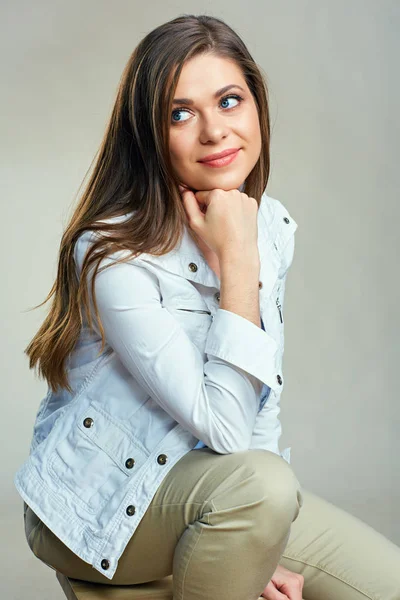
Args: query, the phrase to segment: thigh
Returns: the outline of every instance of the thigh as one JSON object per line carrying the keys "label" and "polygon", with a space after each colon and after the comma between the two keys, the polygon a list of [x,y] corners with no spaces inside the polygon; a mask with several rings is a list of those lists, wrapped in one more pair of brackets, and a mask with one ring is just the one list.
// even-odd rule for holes
{"label": "thigh", "polygon": [[32,511],[25,501],[24,501],[23,505],[25,534],[29,547],[33,550],[33,543],[36,534],[38,530],[42,525],[42,523],[38,516]]}
{"label": "thigh", "polygon": [[142,519],[120,558],[114,578],[110,580],[76,555],[28,508],[26,523],[35,523],[35,527],[27,538],[32,551],[43,562],[69,577],[111,585],[128,585],[156,580],[172,574],[175,549],[187,526],[200,518],[216,504],[219,510],[229,508],[229,504],[244,505],[249,501],[250,484],[254,494],[254,480],[257,486],[256,493],[260,496],[268,494],[284,502],[287,488],[297,490],[299,484],[290,466],[279,455],[263,450],[252,450],[223,455],[208,448],[201,448],[187,453],[173,466],[163,479]]}
{"label": "thigh", "polygon": [[303,504],[298,517],[292,524],[289,539],[279,564],[294,572],[300,573],[305,577],[303,596],[308,600],[400,600],[400,548],[388,539],[361,520],[324,499],[302,488]]}

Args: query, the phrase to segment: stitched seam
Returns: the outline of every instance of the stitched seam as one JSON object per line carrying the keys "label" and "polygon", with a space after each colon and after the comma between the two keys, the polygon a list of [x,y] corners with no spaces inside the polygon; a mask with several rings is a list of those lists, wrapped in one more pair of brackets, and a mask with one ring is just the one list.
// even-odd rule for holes
{"label": "stitched seam", "polygon": [[191,505],[193,504],[198,505],[202,505],[204,504],[204,500],[203,502],[190,502],[170,503],[165,503],[149,506],[149,509],[161,507],[172,506],[176,506]]}
{"label": "stitched seam", "polygon": [[[210,502],[211,505],[214,510],[214,512],[217,512],[217,509],[214,503],[213,499],[211,499]],[[209,525],[210,523],[210,513],[208,513],[207,516],[207,521]]]}
{"label": "stitched seam", "polygon": [[183,598],[183,593],[184,585],[189,564],[195,550],[202,535],[203,531],[203,529],[201,529],[195,544],[189,557],[186,566],[185,570],[182,577],[181,588],[179,594],[182,600]]}
{"label": "stitched seam", "polygon": [[364,595],[364,596],[370,600],[380,600],[376,598],[373,598],[368,594],[359,588],[354,585],[331,572],[324,567],[318,563],[316,564],[292,557],[286,554],[282,554],[282,558],[287,558],[296,562],[299,562],[307,566],[315,567],[316,568],[335,578]]}

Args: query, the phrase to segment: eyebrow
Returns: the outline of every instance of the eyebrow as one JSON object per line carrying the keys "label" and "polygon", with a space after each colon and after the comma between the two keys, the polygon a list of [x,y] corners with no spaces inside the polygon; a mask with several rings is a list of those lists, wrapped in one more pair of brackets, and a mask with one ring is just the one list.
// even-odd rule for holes
{"label": "eyebrow", "polygon": [[[213,98],[217,98],[227,91],[232,88],[238,88],[242,90],[243,91],[245,91],[244,88],[239,85],[235,84],[230,84],[216,91]],[[178,104],[193,105],[194,101],[188,98],[175,98],[172,102],[173,105]]]}

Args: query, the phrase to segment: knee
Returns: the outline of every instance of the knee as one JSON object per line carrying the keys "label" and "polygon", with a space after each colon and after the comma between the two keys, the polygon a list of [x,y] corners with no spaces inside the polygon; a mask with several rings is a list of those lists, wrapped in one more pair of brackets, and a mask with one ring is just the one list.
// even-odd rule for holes
{"label": "knee", "polygon": [[281,522],[290,525],[297,517],[303,502],[300,484],[291,467],[282,457],[268,450],[257,449],[244,452],[245,455],[244,460],[251,467],[252,475],[250,482],[251,489],[256,499],[263,500],[262,505],[264,510],[268,511],[269,516],[274,515]]}

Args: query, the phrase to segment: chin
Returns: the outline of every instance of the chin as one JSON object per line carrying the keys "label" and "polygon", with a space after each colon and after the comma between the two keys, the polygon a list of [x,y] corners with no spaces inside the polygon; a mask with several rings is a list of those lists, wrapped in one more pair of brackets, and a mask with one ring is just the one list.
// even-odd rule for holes
{"label": "chin", "polygon": [[234,189],[239,189],[237,190],[243,191],[245,183],[245,178],[243,177],[239,178],[239,183],[237,177],[231,177],[236,180],[231,183],[227,181],[229,174],[225,174],[219,181],[217,176],[214,181],[209,179],[202,181],[195,181],[194,184],[196,185],[189,184],[185,184],[195,193],[200,190],[205,191],[209,191],[215,189],[221,189],[227,191]]}
{"label": "chin", "polygon": [[240,189],[240,191],[243,191],[244,185],[244,179],[242,178],[238,181],[237,177],[233,178],[231,182],[229,179],[224,177],[220,179],[216,178],[216,180],[211,182],[204,182],[204,188],[199,189],[215,189],[215,188],[224,190],[228,191],[234,189]]}

